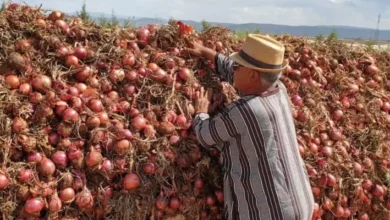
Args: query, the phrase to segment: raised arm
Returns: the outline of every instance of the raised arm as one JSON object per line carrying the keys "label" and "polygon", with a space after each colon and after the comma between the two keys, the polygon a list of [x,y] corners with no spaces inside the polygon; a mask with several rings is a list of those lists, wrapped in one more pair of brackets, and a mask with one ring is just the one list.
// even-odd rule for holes
{"label": "raised arm", "polygon": [[213,63],[216,68],[217,75],[221,78],[229,82],[230,83],[232,83],[234,70],[233,72],[233,62],[230,58],[218,53],[217,52],[198,43],[194,42],[186,42],[188,43],[190,47],[185,50],[186,51],[193,55],[201,57],[204,57]]}

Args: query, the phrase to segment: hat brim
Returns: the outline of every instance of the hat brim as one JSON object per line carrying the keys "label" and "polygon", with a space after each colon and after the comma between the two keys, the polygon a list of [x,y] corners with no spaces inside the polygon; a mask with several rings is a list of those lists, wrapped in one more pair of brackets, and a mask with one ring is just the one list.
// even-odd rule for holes
{"label": "hat brim", "polygon": [[232,60],[243,66],[253,69],[258,70],[263,72],[272,73],[277,73],[282,71],[288,66],[288,62],[285,60],[283,61],[282,68],[276,69],[271,69],[259,68],[245,61],[239,54],[240,53],[235,52],[229,56]]}

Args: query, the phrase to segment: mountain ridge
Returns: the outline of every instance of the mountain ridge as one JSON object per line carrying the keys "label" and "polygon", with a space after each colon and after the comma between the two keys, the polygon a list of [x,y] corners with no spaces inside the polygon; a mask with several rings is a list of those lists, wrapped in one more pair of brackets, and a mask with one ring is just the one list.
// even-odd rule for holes
{"label": "mountain ridge", "polygon": [[[340,39],[349,39],[370,40],[374,38],[375,33],[375,29],[364,27],[358,27],[342,25],[284,25],[280,24],[258,23],[253,22],[247,23],[210,22],[208,23],[212,25],[219,25],[224,26],[235,31],[248,31],[258,29],[262,32],[272,34],[288,34],[298,36],[315,37],[320,35],[327,36],[333,31],[335,31]],[[144,17],[136,17],[132,16],[126,17],[122,15],[116,15],[117,20],[122,24],[129,20],[137,27],[145,26],[148,24],[157,24],[159,25],[167,23],[169,19]],[[390,30],[380,30],[378,40],[383,41],[390,41]],[[110,19],[111,15],[103,13],[90,13],[91,20],[98,21],[103,16],[108,19]],[[202,21],[186,20],[180,20],[192,26],[198,30],[202,29]],[[77,13],[72,13],[70,14],[74,15]]]}

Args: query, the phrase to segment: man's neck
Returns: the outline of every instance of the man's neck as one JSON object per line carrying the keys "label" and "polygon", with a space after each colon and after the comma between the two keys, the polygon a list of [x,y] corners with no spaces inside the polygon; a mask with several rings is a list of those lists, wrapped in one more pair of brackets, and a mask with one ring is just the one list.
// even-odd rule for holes
{"label": "man's neck", "polygon": [[273,89],[277,89],[277,84],[275,83],[270,85],[268,85],[264,87],[265,86],[259,87],[261,88],[249,89],[248,91],[242,92],[241,91],[241,96],[254,95],[259,95],[275,90]]}

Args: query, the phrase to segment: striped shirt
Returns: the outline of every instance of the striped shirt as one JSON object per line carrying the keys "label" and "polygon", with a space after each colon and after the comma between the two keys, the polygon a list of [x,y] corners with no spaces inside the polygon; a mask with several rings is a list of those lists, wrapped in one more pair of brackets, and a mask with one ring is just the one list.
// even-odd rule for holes
{"label": "striped shirt", "polygon": [[[212,118],[206,113],[197,114],[193,121],[193,128],[200,144],[206,147],[217,147],[221,152],[222,165],[224,170],[224,219],[239,220],[310,220],[312,216],[314,207],[314,201],[308,176],[303,160],[299,153],[295,129],[288,97],[284,84],[279,81],[277,89],[267,94],[243,96],[228,106],[220,113]],[[233,60],[218,53],[216,57],[216,71],[221,78],[232,84],[233,73],[232,66]]]}

